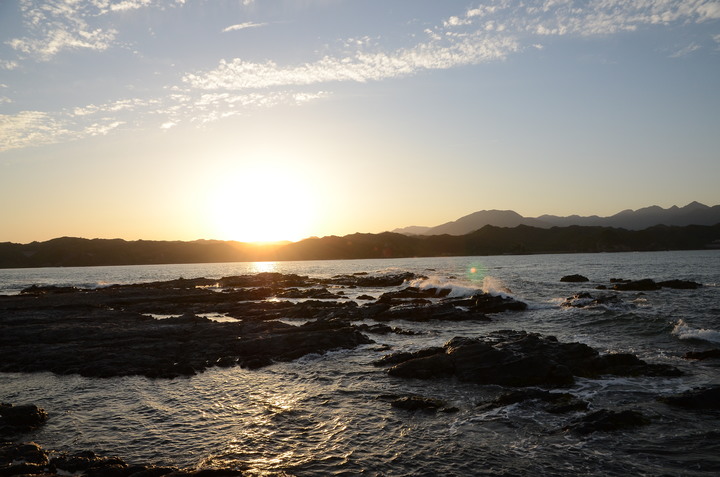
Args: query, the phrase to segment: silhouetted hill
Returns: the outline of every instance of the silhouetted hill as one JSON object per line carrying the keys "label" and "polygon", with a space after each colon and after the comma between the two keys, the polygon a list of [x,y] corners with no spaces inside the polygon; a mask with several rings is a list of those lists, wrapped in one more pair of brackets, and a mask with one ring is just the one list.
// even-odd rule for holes
{"label": "silhouetted hill", "polygon": [[455,221],[449,222],[429,229],[423,235],[440,235],[444,234],[457,235],[463,235],[479,229],[487,225],[491,225],[499,227],[515,227],[521,225],[526,225],[542,227],[549,225],[537,219],[530,218],[526,218],[515,212],[510,210],[483,210],[465,216]]}
{"label": "silhouetted hill", "polygon": [[636,210],[627,209],[609,217],[571,215],[566,217],[545,215],[535,218],[524,217],[513,211],[485,210],[479,211],[435,227],[424,227],[414,226],[395,229],[394,232],[412,235],[437,235],[441,234],[462,235],[470,233],[487,225],[503,227],[514,227],[520,225],[527,225],[545,228],[556,226],[566,227],[575,225],[613,227],[631,230],[640,230],[657,225],[679,226],[696,225],[712,225],[720,223],[720,205],[711,207],[697,202],[693,202],[683,207],[672,206],[666,210],[656,205]]}
{"label": "silhouetted hill", "polygon": [[629,209],[620,212],[610,217],[600,217],[596,216],[586,217],[573,216],[569,217],[560,217],[544,215],[537,218],[555,226],[584,225],[598,225],[624,228],[632,230],[639,230],[656,225],[683,226],[690,225],[713,225],[720,222],[720,205],[711,207],[697,202],[693,202],[683,207],[673,206],[667,209],[656,206],[645,207],[634,211]]}
{"label": "silhouetted hill", "polygon": [[0,243],[0,268],[181,263],[202,263],[269,260],[306,260],[351,259],[516,254],[681,250],[720,248],[720,224],[712,226],[656,226],[637,231],[618,228],[579,226],[542,228],[523,225],[511,228],[488,225],[470,234],[454,235],[411,236],[388,232],[377,234],[358,234],[307,239],[294,243],[261,246],[236,242],[210,241],[181,242],[105,240],[101,239],[62,238],[27,244]]}
{"label": "silhouetted hill", "polygon": [[[114,265],[186,263],[204,263],[254,260],[261,256],[257,246],[238,242],[201,240],[189,242],[175,241],[127,241],[119,239],[90,239],[64,237],[42,242],[33,242],[29,244],[0,243],[0,268]],[[269,252],[275,249],[268,247],[264,250]]]}

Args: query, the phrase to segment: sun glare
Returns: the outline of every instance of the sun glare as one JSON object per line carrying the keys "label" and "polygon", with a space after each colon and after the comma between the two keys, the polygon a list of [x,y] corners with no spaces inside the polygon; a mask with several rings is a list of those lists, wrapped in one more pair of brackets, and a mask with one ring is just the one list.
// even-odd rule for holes
{"label": "sun glare", "polygon": [[207,206],[214,238],[247,242],[271,242],[287,240],[296,241],[312,235],[315,200],[308,180],[297,171],[284,167],[273,167],[268,165],[240,168],[215,181],[210,192]]}

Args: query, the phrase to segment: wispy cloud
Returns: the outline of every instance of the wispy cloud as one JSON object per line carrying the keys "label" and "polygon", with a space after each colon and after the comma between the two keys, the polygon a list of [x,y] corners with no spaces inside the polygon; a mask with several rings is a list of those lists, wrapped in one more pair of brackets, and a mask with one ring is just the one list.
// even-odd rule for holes
{"label": "wispy cloud", "polygon": [[632,31],[644,25],[669,24],[675,22],[701,22],[720,17],[720,2],[705,0],[603,0],[587,1],[565,0],[547,0],[541,3],[528,3],[509,0],[497,0],[486,5],[466,10],[463,14],[449,17],[436,26],[425,31],[427,40],[412,47],[393,51],[366,51],[361,44],[353,53],[335,56],[327,55],[312,62],[292,65],[280,65],[273,61],[252,62],[239,58],[221,60],[215,69],[186,74],[182,81],[190,88],[204,90],[237,90],[295,86],[335,82],[363,82],[404,77],[426,70],[439,70],[505,59],[508,55],[530,48],[538,48],[541,37],[566,35],[583,36],[607,35],[623,31]]}
{"label": "wispy cloud", "polygon": [[[596,36],[636,30],[645,26],[700,23],[720,18],[720,3],[716,0],[548,0],[541,2],[522,2],[518,0],[492,0],[439,20],[437,24],[407,36],[408,44],[402,48],[385,48],[381,37],[340,40],[326,49],[324,55],[284,64],[269,58],[264,61],[251,61],[238,57],[219,60],[213,68],[182,73],[179,80],[151,98],[134,98],[83,105],[53,113],[32,111],[0,116],[0,151],[103,134],[125,127],[156,127],[165,130],[189,124],[202,125],[262,108],[302,104],[330,96],[329,85],[341,82],[361,83],[404,78],[428,71],[448,69],[503,60],[519,52],[540,49],[548,36]],[[105,51],[119,44],[120,32],[98,20],[110,15],[146,8],[166,8],[197,0],[19,0],[26,34],[5,42],[25,57],[46,61],[66,51]],[[265,26],[266,23],[245,22],[232,25],[220,30],[224,33]],[[0,60],[0,71],[21,68],[17,60]],[[682,56],[700,48],[695,42],[672,54]],[[3,95],[0,101],[7,103],[10,99]],[[251,5],[252,0],[243,0],[243,5]],[[713,39],[720,44],[720,34]]]}
{"label": "wispy cloud", "polygon": [[47,113],[38,111],[22,111],[13,115],[0,115],[0,152],[12,149],[34,146],[57,142],[72,137],[72,132],[66,129],[62,123]]}
{"label": "wispy cloud", "polygon": [[222,33],[252,28],[262,27],[267,25],[267,23],[262,23],[247,22],[233,25],[227,27],[222,30]]}
{"label": "wispy cloud", "polygon": [[363,82],[408,76],[421,70],[444,69],[462,65],[475,64],[504,58],[510,53],[518,49],[518,43],[510,37],[498,38],[491,37],[479,39],[475,35],[448,42],[442,40],[419,44],[413,48],[388,53],[359,51],[353,56],[344,56],[338,57],[326,56],[314,62],[291,66],[280,66],[272,61],[260,63],[250,62],[237,58],[229,61],[221,60],[218,67],[213,70],[184,75],[183,80],[189,87],[204,90],[232,90],[255,89],[283,86],[296,86],[345,81]]}
{"label": "wispy cloud", "polygon": [[0,115],[0,152],[27,147],[44,145],[107,134],[114,130],[126,127],[157,128],[167,130],[183,124],[201,126],[220,120],[249,113],[256,110],[276,107],[280,105],[300,105],[329,96],[324,92],[275,91],[251,93],[174,93],[159,99],[146,99],[136,98],[114,101],[102,104],[91,104],[55,113],[36,111],[24,111],[11,115]]}
{"label": "wispy cloud", "polygon": [[133,10],[154,6],[161,7],[184,4],[186,0],[124,0],[119,2],[108,0],[20,0],[20,9],[27,35],[19,38],[10,39],[6,43],[19,52],[41,61],[47,61],[63,51],[83,50],[104,51],[117,43],[118,31],[112,28],[104,28],[92,25],[88,22],[114,12]]}
{"label": "wispy cloud", "polygon": [[699,50],[702,47],[694,42],[680,49],[669,55],[672,58],[678,58],[683,57],[695,51]]}
{"label": "wispy cloud", "polygon": [[0,69],[9,70],[13,70],[18,68],[19,67],[19,63],[17,61],[3,60],[0,59]]}

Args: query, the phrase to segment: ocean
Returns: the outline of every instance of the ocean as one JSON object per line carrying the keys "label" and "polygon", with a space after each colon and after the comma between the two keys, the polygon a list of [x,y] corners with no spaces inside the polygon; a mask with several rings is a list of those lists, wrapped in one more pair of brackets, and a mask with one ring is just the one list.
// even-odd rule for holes
{"label": "ocean", "polygon": [[[235,263],[0,270],[0,294],[14,294],[33,284],[87,287],[201,277],[213,278],[269,271],[321,277],[362,272],[373,274],[408,271],[428,276],[405,285],[451,288],[451,296],[469,295],[475,290],[507,295],[529,304],[528,311],[494,314],[491,322],[395,322],[387,323],[418,334],[368,334],[376,343],[251,370],[239,368],[212,368],[193,377],[169,380],[129,377],[99,379],[41,373],[0,373],[0,402],[37,404],[51,415],[45,426],[25,436],[50,450],[73,452],[91,450],[101,455],[118,455],[126,461],[185,467],[236,467],[251,475],[317,476],[330,475],[413,476],[419,475],[666,476],[707,476],[720,474],[720,414],[716,411],[686,410],[669,406],[656,398],[700,387],[720,385],[718,360],[685,360],[684,353],[720,348],[720,250],[703,251],[468,257],[331,261]],[[631,352],[647,362],[670,364],[686,372],[682,377],[656,377],[580,379],[567,391],[589,402],[591,409],[638,410],[651,419],[649,425],[627,430],[580,435],[562,430],[577,414],[552,414],[525,402],[491,409],[477,405],[492,400],[504,391],[502,387],[471,384],[449,379],[419,380],[393,377],[371,363],[387,353],[439,346],[455,336],[478,337],[505,328],[556,336],[562,342],[582,342],[606,353]],[[610,286],[610,278],[694,281],[704,286],[693,290],[664,289],[645,292],[597,291],[599,285]],[[432,413],[392,408],[382,395],[412,393],[446,401],[458,410],[452,413]],[[580,292],[617,295],[620,299],[590,307],[562,307],[564,299]],[[561,283],[561,276],[580,273],[591,280],[583,283]],[[377,296],[385,290],[360,288],[347,293]]]}

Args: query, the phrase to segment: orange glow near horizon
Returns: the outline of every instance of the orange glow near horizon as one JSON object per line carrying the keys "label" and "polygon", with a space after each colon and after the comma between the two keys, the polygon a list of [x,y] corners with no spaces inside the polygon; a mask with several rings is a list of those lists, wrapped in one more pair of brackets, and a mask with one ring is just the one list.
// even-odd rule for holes
{"label": "orange glow near horizon", "polygon": [[219,239],[243,242],[261,242],[298,241],[311,235],[314,227],[316,201],[307,178],[297,171],[287,167],[267,164],[263,164],[231,170],[210,183],[205,207],[210,235]]}

